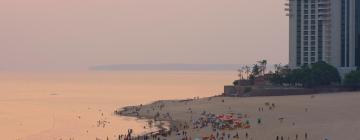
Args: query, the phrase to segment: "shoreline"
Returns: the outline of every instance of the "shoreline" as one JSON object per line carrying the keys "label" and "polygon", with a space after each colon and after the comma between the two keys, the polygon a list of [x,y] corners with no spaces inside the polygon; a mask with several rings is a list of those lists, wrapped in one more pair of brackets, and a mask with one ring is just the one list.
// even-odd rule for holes
{"label": "shoreline", "polygon": [[[149,132],[133,137],[135,138],[139,138],[138,137],[142,138],[148,136],[161,136],[165,137],[170,134],[171,134],[171,131],[175,128],[179,128],[184,122],[177,120],[167,119],[169,118],[156,117],[152,115],[141,115],[137,113],[141,107],[146,106],[151,106],[159,104],[161,104],[164,102],[187,102],[197,100],[195,99],[175,99],[171,100],[158,100],[144,105],[126,106],[118,109],[114,111],[114,114],[117,115],[127,117],[132,117],[143,120],[148,120],[158,122],[161,124],[153,125],[159,130],[155,131]],[[218,96],[204,97],[205,98],[221,97],[217,95]],[[182,129],[177,129],[180,130]]]}
{"label": "shoreline", "polygon": [[[169,132],[174,125],[175,127],[178,122],[177,122],[173,120],[158,118],[156,121],[154,116],[146,115],[140,115],[137,113],[135,113],[138,108],[142,106],[143,105],[139,105],[135,106],[126,106],[118,109],[114,111],[114,114],[117,115],[127,117],[132,117],[137,119],[150,121],[154,123],[158,122],[160,124],[149,124],[148,122],[148,125],[152,125],[158,129],[156,131],[146,132],[142,134],[136,135],[138,136],[134,136],[131,138],[142,138],[146,136],[157,135],[162,135]],[[147,104],[147,105],[151,105],[157,102],[161,102],[161,100]],[[129,112],[130,111],[132,112]]]}

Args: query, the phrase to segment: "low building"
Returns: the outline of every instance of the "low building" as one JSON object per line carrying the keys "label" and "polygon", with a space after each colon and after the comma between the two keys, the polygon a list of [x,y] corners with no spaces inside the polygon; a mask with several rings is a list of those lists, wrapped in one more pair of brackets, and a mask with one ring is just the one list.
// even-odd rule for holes
{"label": "low building", "polygon": [[254,79],[254,86],[266,86],[271,85],[270,80],[269,82],[271,75],[269,74],[264,74],[266,75],[259,76]]}
{"label": "low building", "polygon": [[231,85],[227,85],[225,86],[224,87],[224,93],[222,93],[226,96],[237,96],[237,91],[235,86]]}
{"label": "low building", "polygon": [[259,76],[257,77],[253,80],[238,80],[233,83],[236,85],[225,85],[224,87],[224,91],[223,95],[226,96],[243,96],[251,92],[252,90],[257,89],[261,89],[264,87],[269,86],[272,84],[269,82],[270,76],[271,75],[267,74],[265,75]]}

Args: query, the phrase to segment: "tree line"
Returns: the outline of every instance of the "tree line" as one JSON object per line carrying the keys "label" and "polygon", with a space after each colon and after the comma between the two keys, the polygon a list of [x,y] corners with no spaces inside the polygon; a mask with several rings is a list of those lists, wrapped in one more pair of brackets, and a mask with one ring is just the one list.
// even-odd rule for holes
{"label": "tree line", "polygon": [[349,73],[345,75],[343,79],[341,77],[337,68],[325,62],[321,61],[308,65],[304,65],[300,67],[295,69],[291,69],[286,65],[284,66],[280,64],[275,64],[271,70],[267,70],[267,60],[259,60],[256,64],[243,66],[238,70],[239,74],[239,79],[233,82],[234,85],[236,85],[239,80],[246,80],[254,81],[257,77],[266,75],[269,81],[274,85],[281,86],[285,86],[300,87],[309,88],[325,86],[333,85],[354,86],[360,86],[360,70],[356,70]]}
{"label": "tree line", "polygon": [[303,65],[302,67],[295,69],[291,69],[287,66],[282,67],[282,66],[275,68],[275,71],[272,75],[271,73],[270,82],[276,85],[284,85],[302,87],[315,87],[333,85],[337,85],[341,83],[341,78],[339,73],[337,69],[331,65],[330,65],[325,62],[320,61],[310,65]]}
{"label": "tree line", "polygon": [[238,69],[239,75],[238,73],[239,80],[235,80],[232,84],[237,85],[240,80],[245,80],[254,81],[257,77],[262,76],[267,76],[269,81],[274,85],[279,86],[289,86],[296,87],[313,88],[317,87],[335,85],[342,86],[355,87],[360,88],[360,69],[354,70],[347,74],[342,78],[341,77],[337,68],[325,62],[321,61],[308,65],[304,65],[300,67],[295,69],[291,69],[286,65],[284,66],[280,64],[275,64],[271,70],[268,70],[267,65],[268,60],[259,60],[256,64],[250,65],[244,65]]}

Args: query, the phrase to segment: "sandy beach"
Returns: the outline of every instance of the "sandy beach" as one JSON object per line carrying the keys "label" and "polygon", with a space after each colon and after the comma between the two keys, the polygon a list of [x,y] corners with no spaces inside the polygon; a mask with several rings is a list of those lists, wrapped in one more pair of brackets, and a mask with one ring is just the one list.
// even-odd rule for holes
{"label": "sandy beach", "polygon": [[[360,140],[360,111],[359,107],[360,93],[358,92],[346,93],[324,94],[312,95],[290,96],[264,97],[250,97],[246,98],[226,97],[214,97],[186,100],[177,100],[157,101],[151,104],[128,107],[123,110],[122,114],[128,116],[152,118],[157,115],[157,120],[166,120],[174,122],[181,122],[175,126],[173,123],[171,135],[160,138],[169,140],[182,139],[194,139],[206,137],[215,137],[215,139],[240,139],[263,140],[293,140],[297,139],[302,140],[306,139],[311,140]],[[248,122],[251,128],[223,129],[214,129],[212,124],[203,120],[207,114],[221,115],[225,114],[246,114],[241,119]]]}

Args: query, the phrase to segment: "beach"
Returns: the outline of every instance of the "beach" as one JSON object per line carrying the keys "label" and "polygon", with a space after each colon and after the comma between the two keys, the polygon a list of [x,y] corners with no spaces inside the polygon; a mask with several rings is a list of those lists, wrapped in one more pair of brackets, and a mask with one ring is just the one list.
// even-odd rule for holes
{"label": "beach", "polygon": [[[258,97],[248,97],[244,98],[232,97],[216,97],[198,98],[183,100],[164,100],[145,105],[133,106],[126,107],[118,110],[123,115],[128,116],[150,118],[157,120],[173,122],[171,127],[171,135],[168,131],[166,137],[160,136],[152,138],[158,138],[170,140],[181,139],[194,139],[198,138],[217,139],[234,139],[269,140],[306,140],[359,140],[360,136],[360,117],[360,107],[360,92],[351,92],[347,93],[339,93],[310,95],[288,96]],[[214,124],[209,116],[217,120],[222,115],[228,115],[250,125],[247,128],[241,127],[233,129],[214,129]]]}
{"label": "beach", "polygon": [[[118,136],[126,134],[128,129],[132,129],[135,136],[157,131],[159,126],[166,127],[170,124],[177,125],[179,132],[186,131],[186,135],[194,139],[198,137],[208,137],[212,134],[216,137],[217,132],[233,137],[238,133],[240,139],[244,139],[247,132],[248,139],[259,140],[276,140],[276,135],[281,140],[281,135],[285,140],[289,138],[294,140],[297,133],[299,140],[304,139],[306,132],[309,140],[319,140],[358,140],[360,127],[359,111],[360,92],[310,95],[265,97],[249,97],[245,98],[231,97],[210,97],[221,93],[223,87],[218,85],[224,85],[233,79],[232,72],[120,72],[85,72],[81,73],[45,73],[39,74],[11,73],[1,74],[0,124],[2,134],[0,139],[39,140],[56,139],[73,139],[77,140],[102,139],[118,140]],[[243,128],[221,131],[213,131],[210,123],[203,128],[199,122],[196,126],[201,128],[194,129],[193,121],[198,122],[201,117],[205,118],[210,113],[216,116],[232,114],[236,118],[240,112],[244,123],[249,119],[250,129]],[[176,132],[173,128],[172,135],[164,138],[168,140],[180,139],[184,136],[174,136]],[[114,110],[119,111],[125,108],[129,109],[123,116],[115,115]],[[140,108],[138,115],[129,112]],[[188,128],[184,129],[180,125],[188,124]],[[153,118],[159,112],[156,123]],[[149,126],[149,120],[152,120],[152,127]],[[258,124],[257,120],[261,118],[261,124]],[[269,109],[274,104],[275,108]],[[281,123],[279,118],[284,118]]]}

